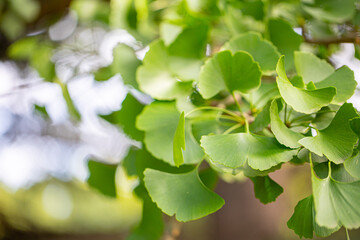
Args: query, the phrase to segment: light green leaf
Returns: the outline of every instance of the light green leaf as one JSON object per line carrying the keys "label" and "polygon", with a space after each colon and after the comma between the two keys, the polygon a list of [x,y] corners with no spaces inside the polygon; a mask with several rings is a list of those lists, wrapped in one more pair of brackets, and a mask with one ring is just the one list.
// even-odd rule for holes
{"label": "light green leaf", "polygon": [[320,110],[321,108],[330,104],[336,93],[336,89],[332,87],[325,88],[313,90],[307,90],[294,87],[288,79],[286,75],[284,63],[284,57],[281,57],[277,65],[277,72],[278,76],[276,80],[281,95],[287,104],[294,108],[296,111],[309,114]]}
{"label": "light green leaf", "polygon": [[270,42],[262,38],[260,34],[253,32],[242,34],[233,38],[228,42],[224,45],[223,50],[231,50],[233,54],[239,51],[245,51],[249,53],[254,59],[254,60],[258,62],[261,68],[264,73],[272,73],[274,70],[275,72],[276,64],[280,56],[280,55],[275,46]]}
{"label": "light green leaf", "polygon": [[279,91],[277,87],[276,82],[262,82],[260,87],[254,91],[248,94],[243,94],[244,98],[252,105],[253,110],[255,110],[262,109],[270,100],[280,96]]}
{"label": "light green leaf", "polygon": [[313,137],[305,137],[298,142],[306,148],[320,156],[323,156],[323,154],[331,161],[337,164],[341,163],[352,155],[354,146],[358,138],[351,129],[349,121],[353,118],[358,116],[355,110],[351,104],[345,103],[338,111],[335,116],[330,125],[326,128],[322,130],[319,130],[317,136]]}
{"label": "light green leaf", "polygon": [[218,210],[224,205],[224,200],[219,196],[204,186],[199,177],[196,169],[190,172],[181,174],[172,174],[150,169],[146,169],[144,173],[145,175],[144,181],[149,194],[152,199],[164,213],[170,216],[177,215],[175,216],[178,221],[185,222],[201,218]]}
{"label": "light green leaf", "polygon": [[360,152],[357,152],[355,155],[350,158],[346,160],[345,159],[344,166],[345,168],[350,175],[356,178],[360,178]]}
{"label": "light green leaf", "polygon": [[115,175],[117,167],[117,165],[113,165],[99,162],[97,161],[89,160],[88,163],[88,167],[90,174],[90,175],[87,181],[90,186],[95,189],[99,191],[103,194],[110,197],[116,197],[116,192]]}
{"label": "light green leaf", "polygon": [[283,188],[269,177],[270,176],[259,176],[257,177],[252,177],[250,178],[254,184],[254,187],[255,197],[259,199],[262,203],[266,204],[275,201],[278,196],[283,192]]}
{"label": "light green leaf", "polygon": [[329,76],[335,71],[334,69],[329,63],[322,59],[320,59],[313,54],[309,52],[302,52],[296,51],[294,55],[294,58],[296,70],[299,76],[300,75],[303,79],[304,83],[307,84],[310,82],[314,82],[315,83],[319,82]]}
{"label": "light green leaf", "polygon": [[236,90],[241,92],[246,93],[259,87],[261,78],[261,71],[259,66],[247,52],[239,51],[232,55],[230,51],[223,51],[218,53],[208,60],[202,68],[201,68],[199,80],[199,90],[202,96],[206,99],[211,98],[222,90],[226,89],[231,93]]}
{"label": "light green leaf", "polygon": [[249,133],[235,133],[235,134],[204,136],[201,139],[201,145],[210,159],[211,162],[222,165],[229,168],[236,169],[240,167],[244,167],[246,163],[252,168],[262,171],[269,169],[274,166],[284,162],[290,161],[293,156],[296,155],[296,150],[292,150],[285,147],[278,143],[275,138],[256,135]]}
{"label": "light green leaf", "polygon": [[316,0],[312,1],[302,1],[302,8],[308,13],[319,20],[333,22],[337,23],[341,23],[351,19],[354,14],[356,9],[354,0]]}
{"label": "light green leaf", "polygon": [[270,111],[270,115],[271,129],[277,140],[282,144],[288,147],[293,148],[297,148],[301,146],[298,142],[302,137],[303,139],[303,135],[297,132],[295,132],[288,128],[287,127],[281,120],[279,116],[278,105],[276,100],[273,100],[271,104]]}
{"label": "light green leaf", "polygon": [[326,227],[321,227],[316,223],[315,218],[315,211],[313,197],[311,194],[310,196],[298,202],[295,208],[294,212],[292,216],[287,223],[288,227],[293,230],[301,239],[302,237],[309,238],[313,238],[313,231],[318,236],[322,237],[326,237],[339,230],[340,226],[332,229],[324,228]]}
{"label": "light green leaf", "polygon": [[105,81],[109,79],[114,75],[112,70],[112,66],[105,66],[107,67],[103,67],[97,70],[94,75],[94,79],[97,81]]}
{"label": "light green leaf", "polygon": [[312,184],[316,217],[316,222],[319,226],[323,226],[329,228],[336,228],[342,225],[347,228],[351,229],[360,227],[360,207],[359,203],[360,195],[360,181],[348,183],[338,182],[331,177],[331,171],[329,171],[329,176],[323,179],[318,178],[312,170]]}
{"label": "light green leaf", "polygon": [[276,46],[280,53],[285,55],[286,59],[286,69],[291,69],[294,65],[294,51],[299,50],[300,46],[302,42],[302,37],[294,31],[292,26],[284,20],[280,19],[270,19],[268,22],[268,29],[270,41]]}
{"label": "light green leaf", "polygon": [[136,77],[140,90],[148,94],[155,99],[164,100],[172,100],[184,95],[188,94],[192,87],[191,81],[197,79],[201,64],[201,60],[170,56],[162,41],[156,41],[150,44],[150,49],[145,56],[143,63],[144,64],[137,69]]}
{"label": "light green leaf", "polygon": [[113,124],[115,124],[119,126],[123,130],[125,134],[129,135],[132,138],[138,141],[142,140],[144,135],[143,132],[138,130],[135,126],[135,122],[137,115],[139,115],[142,110],[143,110],[144,106],[135,98],[130,94],[128,94],[125,99],[122,103],[122,108],[118,111],[112,112],[111,114],[107,115],[100,115],[100,117]]}
{"label": "light green leaf", "polygon": [[160,30],[159,28],[161,38],[163,39],[165,46],[167,46],[171,44],[179,35],[183,30],[184,28],[183,26],[174,24],[167,22],[162,22],[160,25]]}
{"label": "light green leaf", "polygon": [[[144,143],[151,154],[160,159],[172,165],[174,165],[173,151],[174,137],[179,120],[180,114],[177,110],[174,102],[153,102],[153,103],[145,107],[142,113],[138,117],[136,123],[137,128],[145,132]],[[191,132],[191,126],[189,122],[185,120],[185,141],[186,151],[183,151],[183,155],[185,164],[193,164],[197,163],[203,159],[204,154]]]}
{"label": "light green leaf", "polygon": [[179,122],[175,132],[173,143],[173,155],[175,166],[179,167],[184,161],[183,154],[182,150],[185,150],[185,121],[184,112],[182,112],[180,116]]}

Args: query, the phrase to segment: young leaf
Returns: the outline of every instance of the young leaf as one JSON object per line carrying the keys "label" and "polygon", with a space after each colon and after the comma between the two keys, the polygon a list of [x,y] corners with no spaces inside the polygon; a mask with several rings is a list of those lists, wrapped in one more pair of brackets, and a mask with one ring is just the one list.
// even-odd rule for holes
{"label": "young leaf", "polygon": [[226,89],[231,93],[236,90],[245,93],[257,88],[260,87],[261,71],[259,66],[248,53],[240,51],[232,55],[230,51],[223,51],[218,53],[205,63],[205,64],[201,69],[199,79],[199,90],[201,94],[205,99],[209,99],[221,91]]}
{"label": "young leaf", "polygon": [[175,132],[173,144],[173,155],[175,166],[179,167],[184,161],[182,149],[185,150],[185,121],[184,112],[182,112],[180,116],[179,122]]}
{"label": "young leaf", "polygon": [[218,210],[224,205],[224,200],[219,196],[204,186],[199,177],[196,169],[187,173],[179,174],[172,174],[150,169],[146,169],[144,173],[145,175],[144,182],[151,198],[163,212],[170,216],[177,215],[175,216],[178,221],[185,222],[201,218]]}
{"label": "young leaf", "polygon": [[254,59],[254,60],[258,62],[261,68],[264,73],[270,73],[275,71],[276,65],[280,55],[275,46],[270,42],[262,38],[260,34],[253,32],[242,34],[235,37],[225,44],[223,48],[225,50],[231,50],[233,54],[239,51],[245,51],[249,53]]}
{"label": "young leaf", "polygon": [[360,207],[359,203],[360,195],[360,181],[348,183],[338,182],[331,177],[331,168],[329,174],[325,179],[321,179],[316,176],[314,170],[312,170],[312,184],[316,217],[316,222],[319,226],[323,226],[331,229],[342,225],[349,229],[360,227]]}
{"label": "young leaf", "polygon": [[255,197],[260,200],[263,204],[266,204],[275,201],[278,196],[283,192],[283,188],[269,177],[270,176],[260,176],[256,177],[252,177],[250,178],[253,183],[254,183],[254,187]]}
{"label": "young leaf", "polygon": [[336,89],[332,87],[325,88],[313,90],[307,90],[294,87],[288,79],[286,75],[284,63],[284,57],[282,56],[279,60],[277,66],[277,72],[278,76],[276,80],[281,95],[287,104],[294,108],[296,111],[309,114],[318,111],[323,107],[329,105],[336,93]]}
{"label": "young leaf", "polygon": [[220,165],[234,169],[245,166],[247,163],[251,168],[263,171],[284,162],[290,161],[295,154],[296,156],[296,150],[289,149],[278,143],[275,138],[256,135],[249,133],[238,133],[234,134],[205,136],[201,137],[201,145],[210,159],[210,161]]}
{"label": "young leaf", "polygon": [[111,114],[107,115],[100,115],[100,117],[113,124],[115,124],[121,127],[124,132],[132,138],[138,141],[142,140],[144,135],[143,132],[138,130],[135,126],[135,121],[138,114],[143,110],[144,106],[134,97],[130,94],[128,94],[122,104],[122,108],[118,111],[112,112]]}
{"label": "young leaf", "polygon": [[337,164],[341,163],[352,155],[354,146],[358,138],[352,130],[349,123],[350,119],[358,116],[355,110],[351,104],[345,103],[338,111],[335,116],[330,125],[326,128],[322,130],[319,130],[317,136],[313,137],[305,137],[298,142],[306,148],[320,156],[323,156],[323,154],[331,161]]}
{"label": "young leaf", "polygon": [[301,138],[303,138],[302,134],[295,132],[288,128],[286,126],[281,120],[279,116],[278,105],[276,100],[273,100],[271,104],[270,111],[270,115],[271,129],[277,140],[282,144],[288,147],[293,148],[297,148],[301,146],[298,142]]}
{"label": "young leaf", "polygon": [[322,80],[331,75],[335,71],[333,67],[327,62],[324,60],[320,59],[313,54],[308,52],[302,52],[296,51],[294,55],[295,67],[298,74],[302,77],[305,84],[312,82],[316,83]]}
{"label": "young leaf", "polygon": [[88,163],[88,167],[90,174],[90,175],[87,181],[89,185],[93,188],[98,190],[99,191],[103,194],[110,197],[116,197],[116,192],[115,175],[117,167],[117,165],[113,165],[99,162],[97,161],[89,160]]}
{"label": "young leaf", "polygon": [[[177,109],[174,102],[153,102],[153,103],[145,107],[142,113],[138,117],[136,123],[137,128],[145,132],[144,142],[149,152],[156,157],[172,165],[175,165],[173,148],[174,144],[174,137],[179,120],[180,114]],[[185,121],[185,141],[186,151],[183,151],[183,155],[185,164],[193,164],[197,163],[203,159],[204,154],[199,145],[192,135],[191,130],[191,126],[189,122]]]}
{"label": "young leaf", "polygon": [[321,227],[316,223],[315,218],[315,213],[313,197],[311,194],[310,196],[298,202],[295,208],[294,212],[292,216],[287,223],[288,227],[293,230],[300,238],[304,237],[307,238],[313,238],[313,231],[318,236],[322,237],[326,237],[339,230],[340,226],[330,229],[325,227]]}

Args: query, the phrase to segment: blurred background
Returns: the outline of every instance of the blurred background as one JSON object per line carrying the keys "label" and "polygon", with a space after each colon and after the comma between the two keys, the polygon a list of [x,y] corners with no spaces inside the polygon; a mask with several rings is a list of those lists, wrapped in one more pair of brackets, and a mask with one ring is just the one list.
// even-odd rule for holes
{"label": "blurred background", "polygon": [[[89,176],[89,161],[98,161],[117,165],[126,155],[129,147],[138,143],[126,137],[122,130],[99,117],[121,109],[122,102],[129,91],[137,95],[145,102],[151,102],[150,98],[141,94],[124,83],[120,74],[115,74],[105,81],[100,81],[104,78],[96,73],[113,62],[113,49],[120,44],[133,49],[138,59],[142,59],[147,50],[147,44],[157,35],[153,25],[141,20],[141,14],[137,14],[138,22],[137,31],[124,24],[123,18],[133,18],[131,10],[123,8],[133,1],[123,0],[104,1],[100,0],[0,0],[0,204],[0,239],[125,239],[128,232],[141,220],[142,202],[131,193],[137,181],[128,177],[119,166],[116,170],[116,187],[119,194],[117,198],[108,197],[89,187],[87,183]],[[311,193],[310,172],[307,166],[295,167],[287,164],[282,171],[273,173],[272,177],[284,188],[284,192],[275,203],[263,205],[255,198],[252,183],[248,181],[220,181],[216,191],[225,199],[226,204],[220,211],[203,219],[178,226],[180,239],[249,239],[254,240],[299,239],[286,225],[297,202]],[[334,66],[339,67],[346,64],[354,71],[358,83],[360,79],[360,61],[354,57],[354,44],[344,42],[330,57]],[[173,1],[152,1],[152,19],[156,20],[160,11]],[[360,110],[360,95],[358,90],[351,102]],[[342,230],[327,239],[344,239],[346,233]],[[360,231],[350,231],[351,239],[360,239]],[[165,217],[166,221],[172,223],[173,219]],[[301,28],[296,28],[297,33],[301,34]]]}

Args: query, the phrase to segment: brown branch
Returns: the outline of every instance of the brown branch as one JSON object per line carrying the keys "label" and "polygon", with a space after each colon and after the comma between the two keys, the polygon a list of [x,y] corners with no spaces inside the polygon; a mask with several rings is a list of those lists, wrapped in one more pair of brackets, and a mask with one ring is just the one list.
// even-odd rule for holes
{"label": "brown branch", "polygon": [[358,32],[354,32],[354,34],[337,38],[319,39],[310,39],[306,32],[304,26],[301,27],[302,31],[302,36],[305,42],[315,44],[329,45],[332,44],[349,43],[353,43],[360,44],[360,33]]}

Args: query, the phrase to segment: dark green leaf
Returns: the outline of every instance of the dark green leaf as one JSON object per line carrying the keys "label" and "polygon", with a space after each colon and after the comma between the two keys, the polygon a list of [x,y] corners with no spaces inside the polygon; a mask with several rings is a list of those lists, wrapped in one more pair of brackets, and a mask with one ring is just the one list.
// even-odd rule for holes
{"label": "dark green leaf", "polygon": [[99,191],[103,194],[110,197],[116,197],[116,192],[115,175],[117,167],[117,165],[108,164],[99,162],[97,161],[89,160],[88,163],[88,167],[90,174],[90,175],[87,181],[90,186],[95,189]]}
{"label": "dark green leaf", "polygon": [[260,177],[252,177],[250,178],[254,184],[254,187],[255,197],[259,199],[262,203],[266,204],[275,201],[278,196],[283,192],[283,188],[269,177],[270,176],[262,176],[264,177],[258,176]]}

